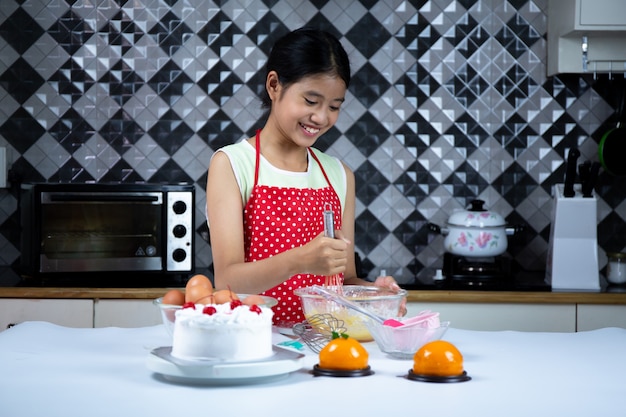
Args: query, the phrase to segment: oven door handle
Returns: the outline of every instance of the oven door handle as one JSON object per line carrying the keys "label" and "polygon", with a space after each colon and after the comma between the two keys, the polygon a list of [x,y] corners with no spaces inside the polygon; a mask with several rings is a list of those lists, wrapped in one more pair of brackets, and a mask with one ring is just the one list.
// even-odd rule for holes
{"label": "oven door handle", "polygon": [[70,194],[65,193],[61,194],[53,194],[49,196],[49,202],[112,202],[112,203],[119,202],[153,203],[161,203],[161,196],[159,193],[143,194],[102,194],[104,193],[88,194],[81,193],[75,194]]}

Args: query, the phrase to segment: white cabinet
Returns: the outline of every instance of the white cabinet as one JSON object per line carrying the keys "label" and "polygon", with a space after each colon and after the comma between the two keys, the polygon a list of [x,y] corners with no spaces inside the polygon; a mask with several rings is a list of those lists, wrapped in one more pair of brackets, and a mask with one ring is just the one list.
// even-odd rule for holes
{"label": "white cabinet", "polygon": [[565,35],[575,31],[581,32],[604,31],[602,32],[615,31],[626,31],[626,3],[622,0],[550,0],[549,3],[548,15],[550,19],[557,19],[560,23],[560,35]]}
{"label": "white cabinet", "polygon": [[158,308],[152,304],[152,300],[115,299],[23,299],[0,298],[0,331],[6,329],[9,325],[27,321],[45,321],[69,327],[138,327],[155,325],[163,323]]}
{"label": "white cabinet", "polygon": [[409,317],[423,310],[439,311],[441,320],[451,322],[451,327],[460,329],[493,331],[508,330],[546,332],[576,332],[576,304],[512,304],[490,303],[462,303],[408,302],[407,307]]}
{"label": "white cabinet", "polygon": [[[415,315],[423,310],[439,311],[441,320],[450,321],[453,328],[486,331],[510,330],[544,332],[569,332],[590,330],[606,327],[619,327],[626,328],[626,304],[585,304],[513,303],[465,302],[412,302],[407,303],[408,316]],[[9,325],[27,321],[45,321],[68,327],[141,327],[163,324],[159,309],[153,305],[152,299],[56,299],[0,298],[0,332]]]}
{"label": "white cabinet", "polygon": [[547,13],[548,17],[547,43],[548,49],[548,75],[553,75],[557,73],[610,72],[624,72],[626,63],[626,49],[623,44],[626,40],[626,3],[622,0],[549,0]]}
{"label": "white cabinet", "polygon": [[45,321],[69,327],[93,327],[93,299],[8,299],[0,298],[0,332],[12,324],[18,324],[25,321]]}
{"label": "white cabinet", "polygon": [[94,327],[137,327],[150,326],[162,323],[159,309],[153,304],[153,300],[115,299],[97,299],[94,305]]}
{"label": "white cabinet", "polygon": [[584,331],[597,329],[607,327],[617,327],[626,328],[626,305],[601,305],[579,304],[577,307],[577,331]]}

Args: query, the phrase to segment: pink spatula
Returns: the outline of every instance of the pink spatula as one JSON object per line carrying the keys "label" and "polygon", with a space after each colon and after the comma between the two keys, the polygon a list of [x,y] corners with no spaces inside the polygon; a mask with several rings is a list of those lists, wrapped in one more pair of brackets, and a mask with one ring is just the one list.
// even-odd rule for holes
{"label": "pink spatula", "polygon": [[386,326],[395,327],[405,326],[405,324],[397,320],[390,318],[386,319],[364,308],[335,292],[323,287],[316,285],[310,287],[311,290],[321,295],[330,300],[359,312],[369,317]]}
{"label": "pink spatula", "polygon": [[422,327],[429,327],[431,328],[440,326],[439,317],[439,313],[428,311],[430,310],[426,310],[419,313],[415,316],[410,318],[403,319],[402,323],[405,327],[410,326],[415,326],[419,325]]}

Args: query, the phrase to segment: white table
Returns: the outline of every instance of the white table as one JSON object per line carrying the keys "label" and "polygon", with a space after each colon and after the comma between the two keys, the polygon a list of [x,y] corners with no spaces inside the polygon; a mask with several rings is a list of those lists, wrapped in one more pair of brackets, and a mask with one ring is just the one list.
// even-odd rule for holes
{"label": "white table", "polygon": [[[200,386],[169,382],[149,370],[147,364],[151,349],[171,343],[163,326],[130,329],[114,328],[79,329],[62,327],[44,322],[26,322],[0,333],[0,417],[57,416],[142,416],[231,416],[245,417],[280,416],[403,415],[420,416],[577,416],[624,415],[626,408],[623,398],[626,392],[626,330],[613,328],[577,333],[480,332],[450,329],[444,338],[457,346],[465,356],[465,369],[473,380],[467,382],[444,384],[411,381],[404,377],[412,365],[412,361],[392,359],[381,353],[374,343],[366,343],[374,375],[355,378],[314,377],[310,372],[318,357],[307,349],[302,368],[280,379],[252,385],[218,386]],[[275,343],[288,339],[275,333]]]}

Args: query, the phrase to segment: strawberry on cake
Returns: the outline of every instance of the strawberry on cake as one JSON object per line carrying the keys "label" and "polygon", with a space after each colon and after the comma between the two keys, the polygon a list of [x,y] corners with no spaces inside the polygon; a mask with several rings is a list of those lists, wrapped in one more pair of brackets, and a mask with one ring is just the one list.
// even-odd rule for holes
{"label": "strawberry on cake", "polygon": [[173,334],[172,356],[182,359],[190,360],[252,361],[267,358],[273,354],[272,341],[272,319],[273,313],[270,308],[256,305],[245,305],[239,300],[234,300],[229,303],[219,304],[203,304],[185,303],[182,309],[176,311],[176,317]]}

